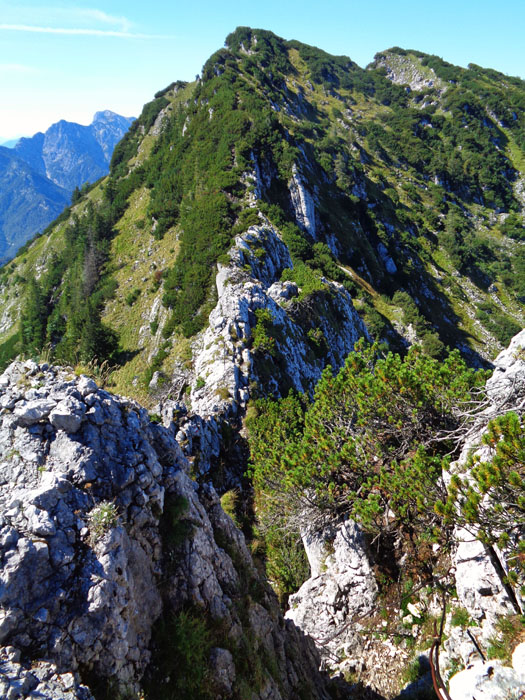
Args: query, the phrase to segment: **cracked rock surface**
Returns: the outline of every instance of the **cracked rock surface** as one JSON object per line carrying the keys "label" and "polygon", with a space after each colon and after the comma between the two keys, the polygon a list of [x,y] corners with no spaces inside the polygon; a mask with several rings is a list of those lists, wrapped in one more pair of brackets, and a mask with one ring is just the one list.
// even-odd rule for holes
{"label": "cracked rock surface", "polygon": [[[175,438],[177,427],[165,428],[150,421],[147,411],[136,403],[99,389],[94,381],[59,368],[15,361],[0,377],[0,696],[7,698],[92,699],[91,680],[139,698],[144,671],[156,665],[152,628],[159,618],[168,619],[190,608],[216,635],[208,659],[209,680],[216,698],[237,697],[246,665],[244,657],[259,658],[257,682],[252,683],[252,697],[278,700],[297,697],[298,687],[310,687],[315,698],[327,698],[314,645],[280,614],[277,601],[254,565],[242,534],[222,509],[216,491],[209,485],[198,486],[187,474],[188,464]],[[179,665],[173,673],[185,673]]]}

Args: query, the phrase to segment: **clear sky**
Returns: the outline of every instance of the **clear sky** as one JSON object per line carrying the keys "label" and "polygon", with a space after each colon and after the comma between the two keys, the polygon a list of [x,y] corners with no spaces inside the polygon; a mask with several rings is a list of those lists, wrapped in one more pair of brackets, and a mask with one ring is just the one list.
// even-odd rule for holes
{"label": "clear sky", "polygon": [[193,80],[208,57],[224,44],[224,39],[236,26],[243,25],[268,29],[287,39],[297,39],[335,54],[346,54],[364,68],[372,59],[375,53],[395,45],[436,54],[452,63],[465,66],[471,62],[525,78],[525,0],[436,0],[430,3],[419,0],[265,0],[261,2],[222,0],[105,0],[0,0],[0,141],[20,135],[31,135],[61,118],[88,124],[96,110],[110,109],[126,116],[138,116],[142,106],[157,91],[176,79]]}

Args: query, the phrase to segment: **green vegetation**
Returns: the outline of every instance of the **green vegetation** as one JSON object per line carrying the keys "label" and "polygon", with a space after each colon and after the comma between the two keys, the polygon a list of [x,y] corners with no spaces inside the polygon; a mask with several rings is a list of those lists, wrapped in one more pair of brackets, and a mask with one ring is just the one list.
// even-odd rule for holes
{"label": "green vegetation", "polygon": [[525,640],[525,616],[516,615],[500,618],[497,623],[497,632],[490,640],[490,644],[488,650],[488,657],[492,659],[500,659],[504,665],[511,665],[513,651],[517,645]]}
{"label": "green vegetation", "polygon": [[3,372],[7,366],[17,354],[19,351],[19,335],[17,334],[12,335],[6,340],[0,344],[0,372]]}
{"label": "green vegetation", "polygon": [[452,626],[466,628],[471,624],[471,620],[468,611],[464,608],[456,608],[452,614],[450,622]]}
{"label": "green vegetation", "polygon": [[[361,343],[336,376],[327,367],[316,389],[313,401],[293,393],[281,400],[262,399],[255,403],[256,414],[248,421],[251,456],[250,472],[256,491],[257,510],[262,530],[269,535],[268,569],[279,572],[284,550],[295,550],[300,524],[305,517],[312,525],[327,518],[336,522],[347,516],[357,519],[366,532],[384,538],[395,532],[413,543],[415,552],[431,540],[447,543],[453,524],[439,515],[434,506],[448,495],[442,477],[442,459],[453,447],[452,434],[459,424],[458,406],[467,411],[472,392],[484,382],[486,373],[469,369],[456,351],[441,361],[433,359],[415,347],[403,358],[393,354],[381,355],[377,346],[367,347]],[[274,574],[280,591],[289,593],[301,579],[294,574],[301,568],[295,562],[290,568],[294,581],[292,585],[281,573]],[[272,551],[275,533],[280,533],[280,540]]]}
{"label": "green vegetation", "polygon": [[[74,204],[0,273],[0,302],[20,310],[17,336],[12,327],[0,339],[0,361],[4,364],[18,352],[36,357],[47,346],[51,357],[68,363],[110,360],[115,367],[116,388],[146,400],[149,382],[155,370],[167,372],[169,364],[185,352],[184,343],[203,328],[216,301],[214,279],[217,261],[227,265],[233,237],[268,220],[278,231],[290,253],[294,268],[282,272],[282,279],[295,281],[300,293],[288,304],[308,335],[313,358],[323,362],[325,339],[313,335],[317,312],[335,292],[325,281],[335,280],[348,290],[374,338],[400,350],[396,328],[413,326],[426,354],[443,358],[446,347],[471,345],[489,354],[513,335],[523,321],[525,278],[524,226],[513,188],[525,160],[524,82],[475,66],[459,69],[436,57],[397,48],[383,54],[384,61],[408,60],[413,68],[435,84],[418,92],[390,82],[382,68],[361,69],[347,57],[334,56],[296,41],[286,41],[268,32],[241,27],[227,38],[226,46],[209,59],[196,83],[177,82],[158,92],[114,151],[109,179],[75,192]],[[295,171],[316,202],[316,241],[298,224],[288,187]],[[161,318],[164,343],[149,337],[139,349],[136,334],[142,309],[155,302],[160,290],[165,308],[151,323],[152,336],[157,335]],[[271,376],[280,360],[270,352],[260,353]],[[255,347],[259,330],[271,339],[270,325],[259,322],[255,331]],[[267,253],[261,248],[250,251],[262,263]]]}
{"label": "green vegetation", "polygon": [[273,320],[272,315],[269,309],[256,309],[255,314],[257,321],[252,333],[252,347],[253,351],[271,355],[275,353],[275,339],[269,334],[273,325]]}
{"label": "green vegetation", "polygon": [[[525,434],[523,421],[512,411],[491,422],[482,442],[492,449],[487,462],[473,456],[464,468],[469,476],[453,473],[447,487],[442,474],[457,446],[454,436],[466,415],[476,411],[477,396],[487,374],[469,369],[456,351],[437,361],[415,346],[403,358],[360,343],[336,376],[327,368],[316,388],[313,401],[293,393],[280,400],[264,399],[257,401],[248,421],[251,465],[260,529],[267,538],[267,568],[282,598],[297,588],[306,574],[296,552],[300,523],[335,522],[350,516],[381,545],[394,535],[404,541],[406,550],[416,559],[425,551],[425,567],[432,567],[433,555],[427,544],[437,542],[447,549],[454,527],[463,526],[489,547],[497,544],[505,554],[508,573],[503,582],[511,590],[525,573],[525,544],[522,534],[525,523]],[[468,621],[459,609],[454,615],[453,624],[465,626]]]}
{"label": "green vegetation", "polygon": [[101,322],[101,313],[104,303],[114,294],[115,284],[107,270],[108,242],[113,234],[112,223],[114,213],[109,207],[105,210],[95,209],[91,202],[82,218],[75,216],[65,230],[66,249],[60,254],[55,254],[48,265],[48,271],[37,282],[34,277],[29,277],[25,290],[25,297],[20,320],[20,349],[25,355],[36,356],[47,345],[53,348],[53,357],[57,360],[68,363],[89,362],[95,359],[100,362],[111,358],[117,351],[118,341],[115,333]]}
{"label": "green vegetation", "polygon": [[118,512],[116,504],[111,501],[102,501],[88,513],[88,525],[90,533],[90,541],[94,544],[110,530],[116,527],[118,523]]}
{"label": "green vegetation", "polygon": [[334,377],[328,367],[317,386],[313,403],[302,397],[292,395],[278,402],[266,399],[256,403],[260,416],[250,424],[251,472],[256,488],[272,495],[285,514],[305,508],[329,512],[335,520],[348,513],[357,518],[369,532],[384,528],[386,512],[393,511],[388,528],[417,527],[420,534],[431,530],[438,523],[432,505],[443,489],[439,455],[451,448],[443,438],[458,425],[454,414],[456,404],[469,401],[470,391],[483,381],[484,373],[469,370],[456,351],[440,363],[416,349],[411,350],[405,358],[390,353],[381,357],[376,346],[367,348],[361,344],[348,358],[342,370]]}
{"label": "green vegetation", "polygon": [[510,412],[490,422],[487,431],[483,437],[483,443],[490,447],[493,455],[490,461],[482,461],[477,457],[471,457],[465,466],[468,476],[453,473],[448,490],[447,501],[436,503],[436,509],[443,517],[445,523],[461,524],[471,530],[475,536],[487,545],[498,544],[501,549],[507,552],[509,568],[508,579],[511,584],[518,582],[518,573],[525,573],[525,541],[522,537],[525,520],[525,432],[523,423],[516,413]]}
{"label": "green vegetation", "polygon": [[132,306],[137,300],[141,294],[141,290],[137,288],[135,288],[127,295],[126,296],[125,301],[128,306]]}
{"label": "green vegetation", "polygon": [[[159,698],[159,693],[164,700],[178,700],[191,697],[197,700],[210,700],[214,697],[207,681],[208,658],[212,647],[212,639],[206,620],[198,610],[184,609],[168,618],[161,618],[154,629],[155,662],[158,667],[155,681],[150,684],[146,678],[145,691],[145,699]],[[158,686],[162,683],[162,691]]]}

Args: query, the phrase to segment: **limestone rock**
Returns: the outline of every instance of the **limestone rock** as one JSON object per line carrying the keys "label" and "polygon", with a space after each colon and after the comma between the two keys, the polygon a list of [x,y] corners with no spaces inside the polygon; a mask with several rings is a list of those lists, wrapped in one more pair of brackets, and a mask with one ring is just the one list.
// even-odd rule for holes
{"label": "limestone rock", "polygon": [[[458,530],[455,535],[457,544],[454,560],[456,568],[456,585],[460,602],[480,625],[482,638],[486,641],[493,634],[496,621],[500,616],[516,613],[515,602],[509,598],[508,590],[504,585],[487,548],[474,538],[472,534],[464,530]],[[516,410],[523,411],[525,407],[525,329],[513,338],[508,348],[499,354],[494,362],[495,368],[493,375],[487,382],[487,392],[491,403],[480,417],[477,425],[466,440],[458,461],[450,466],[452,471],[460,470],[471,454],[477,454],[482,459],[490,459],[491,455],[487,446],[481,444],[481,439],[491,418],[508,410]],[[521,611],[525,610],[525,601],[520,597],[518,584],[515,588],[515,596]],[[496,546],[493,551],[505,571],[505,558]]]}
{"label": "limestone rock", "polygon": [[302,176],[294,163],[292,178],[289,184],[290,197],[298,225],[302,228],[316,241],[316,228],[315,205],[312,195],[306,187]]}
{"label": "limestone rock", "polygon": [[21,652],[13,647],[0,647],[0,696],[6,700],[21,700],[25,698],[33,700],[42,700],[46,699],[59,700],[95,700],[87,687],[79,682],[78,677],[71,673],[59,673],[55,665],[45,661],[40,661],[34,664],[21,663]]}
{"label": "limestone rock", "polygon": [[363,650],[358,631],[358,618],[370,612],[373,607],[378,590],[359,528],[353,521],[347,520],[336,528],[327,527],[321,532],[307,532],[303,534],[303,541],[310,565],[312,575],[295,594],[290,597],[287,618],[294,621],[299,628],[314,638],[322,658],[335,670],[343,659],[340,651],[344,648],[344,657],[352,659],[359,665]]}
{"label": "limestone rock", "polygon": [[386,69],[386,75],[392,82],[396,84],[409,86],[411,90],[417,91],[422,89],[435,87],[439,90],[446,90],[445,83],[436,74],[433,70],[427,67],[423,68],[414,56],[404,56],[394,53],[388,52],[385,54],[380,54],[376,59],[376,67],[381,67]]}
{"label": "limestone rock", "polygon": [[[157,647],[152,640],[152,627],[161,614],[166,621],[191,608],[216,634],[206,671],[218,698],[229,698],[246,679],[246,656],[257,660],[259,682],[251,688],[253,700],[295,698],[300,687],[310,687],[313,697],[326,700],[325,680],[318,672],[319,660],[313,644],[281,616],[276,598],[255,567],[241,532],[223,511],[217,494],[210,485],[197,486],[188,475],[189,466],[175,438],[174,430],[150,422],[147,411],[136,403],[99,390],[91,379],[73,377],[59,368],[20,362],[12,364],[0,378],[0,562],[0,697],[93,700],[88,687],[91,677],[127,695],[141,694],[141,680],[153,654],[154,669]],[[195,422],[191,439],[204,441]],[[186,669],[178,667],[172,673],[183,674]]]}
{"label": "limestone rock", "polygon": [[492,660],[487,662],[478,662],[471,667],[452,676],[449,685],[449,692],[453,700],[519,700],[523,695],[523,690],[525,686],[525,675],[509,667],[503,666],[499,660]]}
{"label": "limestone rock", "polygon": [[80,428],[86,409],[83,403],[74,397],[68,396],[58,403],[53,409],[49,415],[49,420],[52,426],[56,429],[61,429],[68,433],[74,433]]}
{"label": "limestone rock", "polygon": [[[18,420],[18,424],[22,426],[28,426],[38,422],[47,416],[56,406],[56,402],[46,398],[27,401],[23,400],[17,402],[14,414]],[[6,409],[10,404],[6,402]]]}
{"label": "limestone rock", "polygon": [[[203,379],[205,384],[195,383],[190,396],[192,411],[204,419],[214,415],[226,417],[242,413],[250,396],[250,383],[255,380],[263,392],[279,394],[285,386],[290,386],[300,391],[311,390],[327,363],[339,368],[359,337],[368,333],[354,308],[351,297],[342,285],[325,281],[327,292],[320,301],[321,311],[316,324],[325,341],[326,352],[322,359],[315,356],[308,333],[311,328],[310,322],[302,324],[299,309],[293,304],[299,290],[293,282],[281,282],[280,277],[284,269],[293,267],[289,252],[275,229],[268,223],[261,224],[236,237],[234,246],[230,251],[230,266],[220,265],[216,280],[219,299],[217,305],[210,315],[208,328],[194,345],[195,376]],[[251,345],[252,331],[256,323],[255,311],[259,309],[266,309],[270,312],[275,333],[275,360],[253,352]],[[267,364],[272,363],[272,370],[268,370]]]}

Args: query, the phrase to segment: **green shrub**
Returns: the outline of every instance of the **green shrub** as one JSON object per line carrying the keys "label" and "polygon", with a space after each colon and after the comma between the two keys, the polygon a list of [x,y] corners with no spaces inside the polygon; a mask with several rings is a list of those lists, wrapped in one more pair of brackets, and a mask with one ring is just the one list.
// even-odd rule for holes
{"label": "green shrub", "polygon": [[205,380],[201,377],[200,376],[196,378],[195,389],[198,390],[204,387],[206,384]]}
{"label": "green shrub", "polygon": [[451,447],[445,436],[458,425],[454,407],[463,401],[468,406],[471,391],[485,381],[486,374],[468,369],[456,350],[441,361],[435,360],[414,346],[404,358],[390,353],[380,357],[377,346],[368,349],[360,342],[335,378],[328,367],[316,387],[314,403],[293,395],[276,402],[268,399],[256,402],[259,416],[249,423],[251,458],[250,472],[257,490],[268,495],[267,506],[294,519],[305,507],[313,519],[316,508],[327,517],[338,519],[346,514],[358,519],[367,532],[384,532],[386,513],[395,514],[389,521],[389,529],[409,528],[423,538],[433,535],[443,521],[434,511],[434,503],[446,493],[443,481],[440,454],[445,454]]}
{"label": "green shrub", "polygon": [[125,298],[125,302],[128,306],[132,306],[137,300],[141,293],[141,290],[138,288],[134,288],[132,291],[127,294]]}
{"label": "green shrub", "polygon": [[199,700],[212,700],[214,696],[209,686],[209,657],[213,643],[212,636],[207,626],[203,611],[196,609],[184,609],[167,617],[161,617],[154,627],[153,636],[153,647],[155,654],[156,673],[154,677],[147,675],[144,686],[146,700],[156,700],[161,697],[165,700],[184,700],[188,698],[195,698]]}
{"label": "green shrub", "polygon": [[265,354],[273,355],[275,351],[275,339],[270,335],[273,325],[273,318],[269,309],[263,308],[256,309],[255,314],[257,320],[255,326],[252,330],[252,348],[254,352],[259,352]]}

